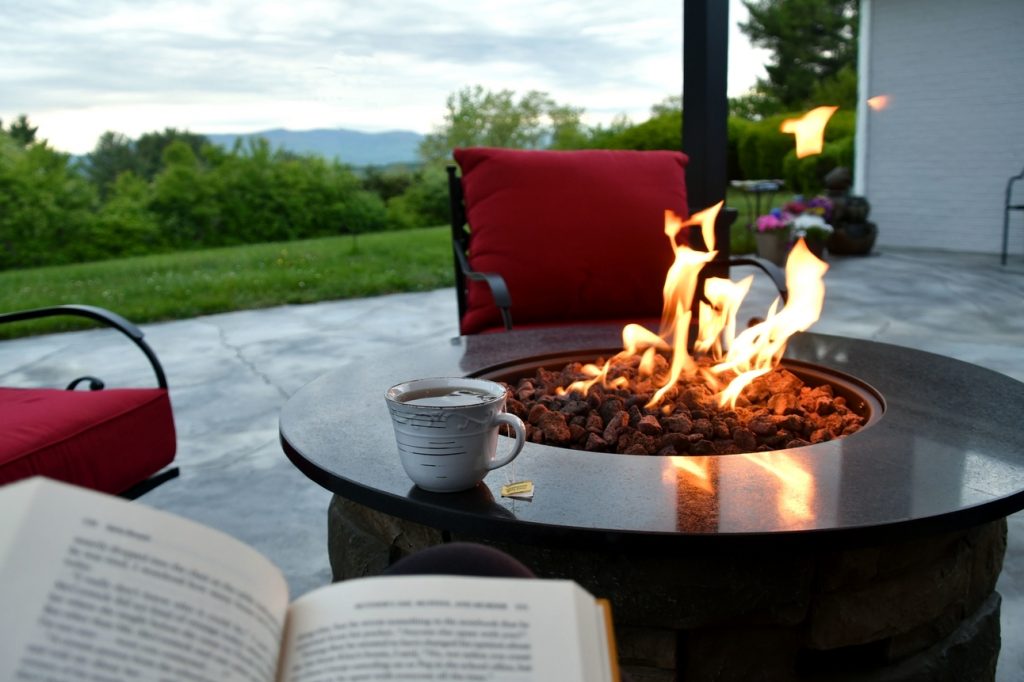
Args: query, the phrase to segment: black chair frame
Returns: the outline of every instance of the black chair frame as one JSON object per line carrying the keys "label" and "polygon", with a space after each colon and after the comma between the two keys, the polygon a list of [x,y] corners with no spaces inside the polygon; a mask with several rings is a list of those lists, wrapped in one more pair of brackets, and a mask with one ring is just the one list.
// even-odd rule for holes
{"label": "black chair frame", "polygon": [[1008,180],[1005,194],[1004,215],[1004,224],[1002,244],[1001,262],[1002,266],[1007,264],[1008,251],[1009,217],[1011,211],[1024,211],[1024,203],[1012,204],[1012,198],[1013,186],[1018,181],[1024,179],[1024,168],[1020,173],[1012,177]]}
{"label": "black chair frame", "polygon": [[[143,332],[134,324],[123,317],[109,310],[95,306],[74,304],[54,306],[0,314],[0,324],[4,324],[57,316],[74,316],[87,318],[117,330],[124,335],[143,352],[153,369],[158,387],[164,389],[168,388],[165,372],[155,353],[145,340]],[[124,498],[135,499],[165,482],[179,476],[179,467],[169,467],[138,483],[119,495]],[[79,383],[88,382],[90,390],[101,390],[104,386],[102,381],[90,376],[75,378],[65,389],[74,390]]]}
{"label": "black chair frame", "polygon": [[[470,266],[468,258],[471,235],[467,221],[462,184],[455,165],[447,165],[448,176],[454,269],[459,320],[463,318],[467,309],[467,292],[468,280],[483,281],[488,285],[501,315],[505,330],[513,330],[511,307],[512,301],[506,283],[500,274],[475,272]],[[775,264],[767,260],[751,256],[732,257],[730,249],[730,230],[739,213],[735,208],[724,208],[719,214],[715,227],[715,234],[717,253],[714,259],[704,267],[698,279],[696,301],[706,300],[703,293],[705,280],[712,277],[728,278],[730,267],[751,266],[758,268],[769,277],[785,301],[788,296],[784,272]],[[703,248],[703,241],[698,230],[691,230],[696,239],[695,248]],[[695,338],[696,318],[691,333],[691,345]]]}

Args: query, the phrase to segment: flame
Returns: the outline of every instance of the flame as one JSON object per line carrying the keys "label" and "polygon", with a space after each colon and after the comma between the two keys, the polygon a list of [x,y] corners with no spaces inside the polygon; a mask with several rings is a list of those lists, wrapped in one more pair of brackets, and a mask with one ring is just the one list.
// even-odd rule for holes
{"label": "flame", "polygon": [[[577,390],[585,395],[596,383],[616,389],[630,384],[624,375],[609,379],[609,373],[617,361],[640,355],[637,374],[657,388],[646,408],[656,408],[681,380],[701,373],[706,383],[717,391],[719,404],[734,407],[744,388],[756,379],[772,370],[781,360],[789,338],[795,333],[807,330],[820,316],[824,300],[823,278],[828,266],[812,254],[802,238],[791,250],[786,265],[786,280],[789,296],[783,307],[776,298],[763,321],[736,334],[736,315],[751,286],[752,276],[737,282],[720,278],[707,278],[696,313],[693,308],[702,268],[715,258],[715,223],[723,201],[684,220],[669,209],[664,213],[665,231],[674,253],[674,260],[667,273],[663,287],[663,310],[658,335],[637,324],[626,325],[622,332],[624,350],[599,367],[590,363],[580,369],[586,377],[556,391],[561,396]],[[822,106],[811,110],[799,119],[786,119],[779,128],[795,135],[797,157],[802,158],[822,151],[825,125],[838,107]],[[690,325],[696,315],[698,325],[694,349],[709,356],[715,364],[703,370],[689,352]],[[679,240],[681,230],[699,226],[705,250],[699,251],[690,247],[691,239]],[[672,352],[668,372],[658,377],[657,354],[659,350]],[[674,408],[669,404],[661,409],[667,415]]]}
{"label": "flame", "polygon": [[703,352],[711,352],[712,357],[720,358],[724,351],[721,337],[732,339],[736,331],[736,316],[739,306],[749,291],[754,277],[750,275],[739,282],[721,278],[710,278],[705,281],[705,295],[707,302],[701,304],[699,316],[699,334],[694,349]]}
{"label": "flame", "polygon": [[[665,210],[665,232],[669,239],[675,255],[674,261],[666,275],[663,291],[663,309],[661,327],[661,337],[667,338],[680,328],[675,318],[690,309],[696,288],[699,273],[704,264],[710,262],[717,253],[714,249],[714,223],[724,202],[719,202],[710,208],[696,213],[689,219],[684,221],[672,211]],[[700,225],[702,234],[707,251],[695,251],[686,244],[677,244],[677,237],[682,228]]]}
{"label": "flame", "polygon": [[[704,284],[704,298],[695,314],[699,324],[694,350],[709,355],[715,364],[703,370],[689,351],[690,324],[695,315],[693,306],[701,269],[715,257],[714,224],[723,203],[719,203],[684,220],[669,210],[665,214],[665,232],[676,256],[663,285],[663,313],[658,334],[636,324],[628,324],[622,329],[623,351],[600,366],[585,364],[580,371],[587,377],[558,390],[560,396],[577,390],[585,395],[596,383],[615,389],[629,384],[625,376],[610,378],[609,373],[618,361],[639,356],[638,376],[650,380],[655,392],[645,407],[654,409],[684,379],[703,374],[704,379],[718,394],[719,404],[734,406],[743,389],[756,378],[770,371],[781,360],[789,337],[810,327],[819,317],[824,299],[823,275],[829,267],[813,255],[801,238],[792,250],[786,264],[786,279],[790,297],[782,308],[778,299],[772,304],[764,321],[737,334],[736,315],[751,286],[752,276],[737,282],[720,278],[708,278]],[[679,234],[684,228],[700,226],[707,251],[698,251],[689,246],[689,238],[679,243]],[[658,372],[656,358],[657,351],[670,351],[669,371]],[[667,414],[673,409],[670,403],[665,408]]]}
{"label": "flame", "polygon": [[720,396],[720,403],[734,406],[743,388],[755,379],[771,370],[780,361],[788,340],[795,333],[807,330],[819,317],[823,306],[825,289],[823,279],[828,266],[811,253],[801,238],[789,253],[786,266],[786,282],[790,297],[782,310],[778,310],[779,299],[773,303],[764,321],[750,327],[735,337],[723,361],[711,368],[713,373],[735,372],[737,376]]}
{"label": "flame", "polygon": [[796,143],[796,158],[803,158],[810,155],[821,153],[823,146],[824,130],[827,123],[838,107],[834,106],[822,106],[811,110],[798,119],[787,119],[783,121],[780,127],[781,132],[794,134]]}
{"label": "flame", "polygon": [[890,102],[890,96],[885,94],[879,95],[867,99],[867,103],[868,107],[875,111],[880,111],[886,108]]}

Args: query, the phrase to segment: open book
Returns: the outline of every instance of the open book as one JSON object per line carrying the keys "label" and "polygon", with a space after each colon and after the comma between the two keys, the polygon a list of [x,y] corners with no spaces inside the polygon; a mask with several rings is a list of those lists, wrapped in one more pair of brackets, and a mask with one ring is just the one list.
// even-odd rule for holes
{"label": "open book", "polygon": [[346,682],[384,680],[485,680],[498,682],[618,680],[608,607],[571,581],[434,576],[373,577],[338,583],[313,591],[289,605],[286,582],[278,569],[252,548],[218,531],[143,505],[36,477],[0,488],[0,680],[127,680]]}

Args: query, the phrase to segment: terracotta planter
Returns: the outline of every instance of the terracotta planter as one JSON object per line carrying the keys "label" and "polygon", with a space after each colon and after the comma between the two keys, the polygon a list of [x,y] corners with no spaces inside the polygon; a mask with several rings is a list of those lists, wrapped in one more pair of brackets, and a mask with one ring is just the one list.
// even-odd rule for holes
{"label": "terracotta planter", "polygon": [[764,232],[756,231],[754,234],[758,256],[784,267],[790,246],[789,239],[790,239],[789,230],[779,229]]}

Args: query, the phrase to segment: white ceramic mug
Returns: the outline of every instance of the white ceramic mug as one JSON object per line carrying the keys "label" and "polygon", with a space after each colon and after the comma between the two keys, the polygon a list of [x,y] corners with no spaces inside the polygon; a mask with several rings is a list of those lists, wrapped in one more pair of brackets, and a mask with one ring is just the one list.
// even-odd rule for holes
{"label": "white ceramic mug", "polygon": [[[472,488],[492,470],[508,464],[520,453],[526,439],[523,422],[516,416],[505,412],[506,388],[492,381],[470,378],[428,378],[405,382],[389,388],[385,395],[392,421],[402,465],[409,476],[420,488],[436,492],[453,492]],[[510,451],[502,456],[497,455],[498,431],[501,424],[509,425],[514,433],[515,441]]]}

